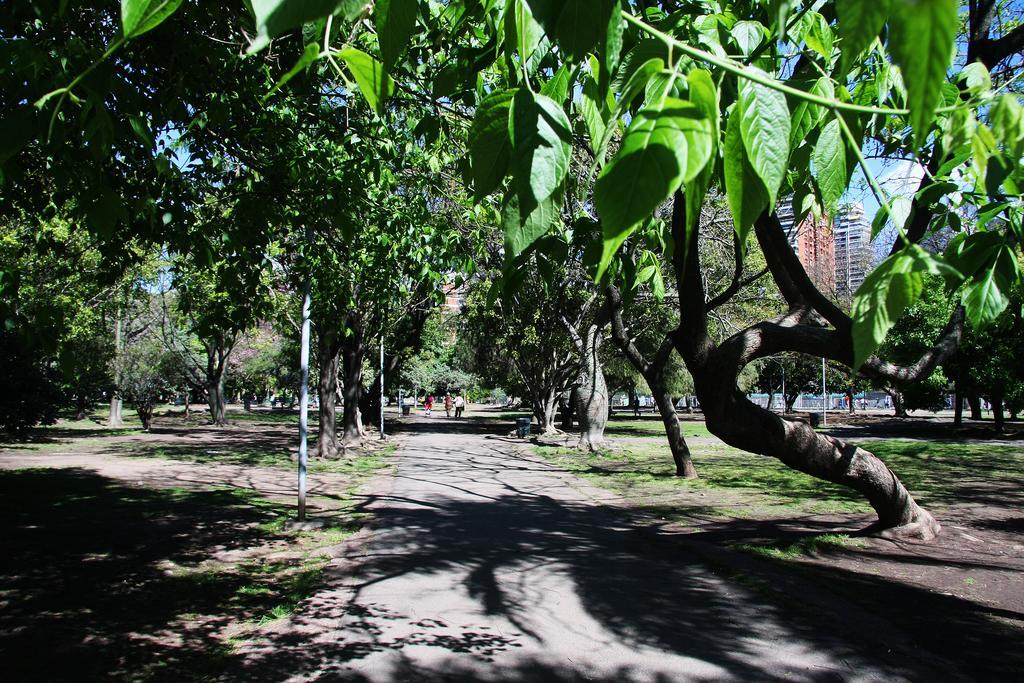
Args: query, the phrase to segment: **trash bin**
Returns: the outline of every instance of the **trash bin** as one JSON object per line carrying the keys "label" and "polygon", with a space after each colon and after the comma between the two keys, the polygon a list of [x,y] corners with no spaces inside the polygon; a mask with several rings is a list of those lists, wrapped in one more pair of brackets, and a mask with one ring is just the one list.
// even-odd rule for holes
{"label": "trash bin", "polygon": [[521,417],[516,419],[517,436],[520,438],[525,438],[530,436],[532,419],[531,417]]}
{"label": "trash bin", "polygon": [[817,428],[821,423],[822,418],[822,414],[818,412],[813,412],[809,414],[809,423],[813,428]]}
{"label": "trash bin", "polygon": [[411,411],[411,406],[406,404],[401,405],[401,414],[404,416],[409,416]]}

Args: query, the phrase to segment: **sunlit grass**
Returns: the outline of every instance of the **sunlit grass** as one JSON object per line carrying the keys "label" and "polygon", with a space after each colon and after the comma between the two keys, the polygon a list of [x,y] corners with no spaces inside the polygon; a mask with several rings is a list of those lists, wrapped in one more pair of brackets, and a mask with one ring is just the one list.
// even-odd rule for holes
{"label": "sunlit grass", "polygon": [[[674,466],[667,444],[652,440],[650,444],[630,444],[590,455],[574,449],[537,446],[538,453],[598,485],[635,500],[657,500],[660,507],[675,492],[682,494],[700,491],[711,497],[701,504],[712,509],[718,505],[714,493],[743,496],[748,505],[760,514],[767,508],[777,508],[779,512],[815,514],[870,512],[870,508],[865,499],[852,489],[815,478],[791,468],[772,458],[744,452],[724,445],[698,444],[692,446],[693,459],[701,479],[685,480],[674,476]],[[919,502],[926,505],[949,504],[965,499],[965,493],[989,482],[1024,482],[1024,449],[1004,445],[904,440],[867,441],[863,446],[880,457],[901,479]],[[746,516],[742,508],[732,505],[723,514]]]}

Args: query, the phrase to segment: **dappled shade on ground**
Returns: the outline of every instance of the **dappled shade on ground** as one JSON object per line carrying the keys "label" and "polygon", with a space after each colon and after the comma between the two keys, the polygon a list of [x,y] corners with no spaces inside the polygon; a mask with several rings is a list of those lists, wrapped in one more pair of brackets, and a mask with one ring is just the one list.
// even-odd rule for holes
{"label": "dappled shade on ground", "polygon": [[256,558],[240,564],[217,564],[216,555],[280,542],[279,524],[283,509],[243,490],[146,489],[130,487],[87,470],[70,468],[0,471],[0,577],[4,607],[0,612],[0,642],[5,676],[12,680],[80,680],[104,678],[181,680],[184,671],[198,679],[221,672],[232,650],[222,631],[229,624],[262,619],[305,596],[317,582],[320,569]]}

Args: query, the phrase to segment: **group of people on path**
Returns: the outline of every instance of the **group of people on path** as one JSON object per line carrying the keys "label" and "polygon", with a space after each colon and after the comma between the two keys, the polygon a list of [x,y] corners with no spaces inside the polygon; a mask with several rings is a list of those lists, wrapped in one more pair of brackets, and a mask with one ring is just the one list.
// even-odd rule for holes
{"label": "group of people on path", "polygon": [[[465,407],[465,400],[461,392],[453,397],[449,391],[445,396],[443,402],[445,411],[448,418],[452,417],[452,409],[454,408],[456,418],[461,418]],[[425,416],[430,417],[435,399],[432,394],[428,394],[424,402]]]}

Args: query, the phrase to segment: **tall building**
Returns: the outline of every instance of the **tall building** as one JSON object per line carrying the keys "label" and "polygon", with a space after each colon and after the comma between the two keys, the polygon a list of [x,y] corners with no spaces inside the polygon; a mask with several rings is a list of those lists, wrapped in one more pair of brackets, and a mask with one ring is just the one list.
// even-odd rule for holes
{"label": "tall building", "polygon": [[791,200],[781,202],[776,213],[787,235],[789,242],[812,281],[824,292],[831,293],[836,290],[836,261],[834,239],[831,221],[825,218],[814,218],[811,214],[795,226]]}
{"label": "tall building", "polygon": [[836,293],[843,298],[851,298],[870,271],[872,262],[871,239],[871,225],[864,215],[863,205],[857,203],[841,206],[834,221],[833,231],[834,239]]}

